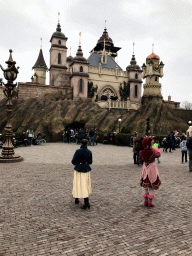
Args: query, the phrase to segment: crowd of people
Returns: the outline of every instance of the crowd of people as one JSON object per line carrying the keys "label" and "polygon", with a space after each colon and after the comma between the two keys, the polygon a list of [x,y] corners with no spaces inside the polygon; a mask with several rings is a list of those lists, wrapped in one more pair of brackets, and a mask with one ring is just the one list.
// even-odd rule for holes
{"label": "crowd of people", "polygon": [[97,128],[93,129],[92,127],[90,130],[86,129],[83,130],[82,128],[78,129],[68,128],[63,133],[63,142],[71,143],[74,142],[78,144],[80,144],[82,139],[85,139],[89,141],[89,146],[93,146],[97,145],[99,139],[98,132]]}
{"label": "crowd of people", "polygon": [[14,147],[16,147],[21,144],[25,146],[29,146],[38,144],[37,143],[37,140],[41,139],[39,138],[44,138],[44,136],[43,132],[39,132],[36,136],[34,133],[32,129],[29,129],[25,132],[24,130],[22,133],[19,137],[16,137],[15,133],[12,134],[12,143]]}

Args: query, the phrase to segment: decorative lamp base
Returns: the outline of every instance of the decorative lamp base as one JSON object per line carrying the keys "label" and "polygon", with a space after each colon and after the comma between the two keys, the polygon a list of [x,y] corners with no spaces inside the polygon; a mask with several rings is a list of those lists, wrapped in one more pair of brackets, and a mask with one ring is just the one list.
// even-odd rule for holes
{"label": "decorative lamp base", "polygon": [[14,156],[10,158],[7,158],[0,156],[0,163],[11,163],[20,162],[24,160],[24,158],[17,155]]}

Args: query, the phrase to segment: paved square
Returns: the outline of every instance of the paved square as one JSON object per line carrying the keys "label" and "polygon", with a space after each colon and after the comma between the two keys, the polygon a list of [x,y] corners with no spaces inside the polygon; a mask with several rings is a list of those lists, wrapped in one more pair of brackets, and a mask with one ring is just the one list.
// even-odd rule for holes
{"label": "paved square", "polygon": [[126,147],[120,147],[100,144],[94,147],[90,147],[93,153],[93,162],[91,174],[93,192],[90,196],[91,210],[80,210],[83,200],[79,206],[74,204],[74,200],[72,196],[73,168],[71,161],[73,154],[80,145],[59,143],[48,143],[44,146],[19,147],[15,149],[16,153],[25,158],[24,162],[9,164],[0,164],[0,255],[76,255],[80,256],[87,255],[164,255],[192,255],[192,173],[188,172],[188,163],[181,164],[181,153],[179,148],[172,153],[162,153],[161,162],[158,167],[162,184],[156,193],[155,208],[147,208],[143,206],[142,189],[139,185],[139,177],[141,168],[133,164],[132,148]]}

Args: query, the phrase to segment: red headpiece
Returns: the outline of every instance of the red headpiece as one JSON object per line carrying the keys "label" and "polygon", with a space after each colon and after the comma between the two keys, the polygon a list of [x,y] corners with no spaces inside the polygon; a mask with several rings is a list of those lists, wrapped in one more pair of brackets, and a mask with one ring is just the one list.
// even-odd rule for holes
{"label": "red headpiece", "polygon": [[142,142],[142,146],[145,148],[149,148],[150,147],[152,142],[152,138],[150,137],[148,138],[144,138]]}

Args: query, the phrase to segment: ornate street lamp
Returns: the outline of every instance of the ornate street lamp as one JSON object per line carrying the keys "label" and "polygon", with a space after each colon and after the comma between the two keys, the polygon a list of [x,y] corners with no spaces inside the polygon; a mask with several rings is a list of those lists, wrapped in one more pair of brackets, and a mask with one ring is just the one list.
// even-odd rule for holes
{"label": "ornate street lamp", "polygon": [[8,68],[6,69],[2,69],[4,68],[0,65],[1,68],[4,73],[4,77],[7,81],[7,84],[4,84],[1,79],[1,84],[4,88],[3,91],[7,99],[6,108],[7,106],[6,112],[7,110],[7,123],[5,127],[6,135],[5,143],[3,145],[3,149],[0,156],[0,162],[7,162],[5,163],[12,162],[18,162],[23,160],[23,158],[17,155],[15,155],[14,148],[14,147],[11,140],[12,132],[11,117],[13,104],[12,103],[12,98],[17,95],[17,91],[15,87],[17,86],[17,83],[13,84],[13,82],[17,77],[19,67],[15,67],[16,62],[12,60],[12,50],[9,50],[10,54],[9,60],[4,63],[8,63]]}
{"label": "ornate street lamp", "polygon": [[119,126],[119,134],[120,132],[120,126],[122,119],[120,118],[118,118]]}

